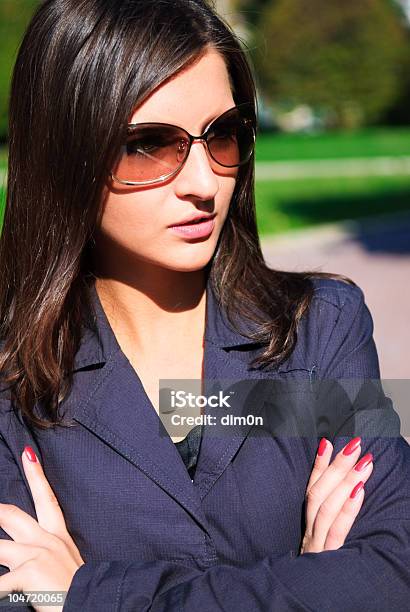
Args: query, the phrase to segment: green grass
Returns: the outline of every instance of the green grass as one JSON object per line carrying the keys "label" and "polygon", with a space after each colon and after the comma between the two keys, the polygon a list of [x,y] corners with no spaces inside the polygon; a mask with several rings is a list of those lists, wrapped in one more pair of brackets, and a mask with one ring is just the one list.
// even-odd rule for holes
{"label": "green grass", "polygon": [[410,128],[380,128],[363,130],[359,132],[335,132],[320,134],[286,134],[282,133],[274,134],[262,133],[258,135],[256,150],[256,161],[271,161],[356,158],[386,156],[410,156]]}
{"label": "green grass", "polygon": [[276,234],[298,228],[315,226],[321,224],[382,214],[406,211],[410,212],[410,176],[395,176],[393,177],[368,177],[311,179],[292,181],[264,181],[256,184],[257,218],[260,235]]}
{"label": "green grass", "polygon": [[0,170],[5,170],[7,166],[7,149],[4,147],[0,147]]}
{"label": "green grass", "polygon": [[2,226],[3,220],[4,211],[5,205],[5,188],[4,190],[1,186],[0,189],[0,231]]}

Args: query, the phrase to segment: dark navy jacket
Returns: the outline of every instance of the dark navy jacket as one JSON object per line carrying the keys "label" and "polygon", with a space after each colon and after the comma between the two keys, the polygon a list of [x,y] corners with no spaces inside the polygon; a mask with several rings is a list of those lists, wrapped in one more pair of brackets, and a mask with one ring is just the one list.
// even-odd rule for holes
{"label": "dark navy jacket", "polygon": [[[93,294],[99,334],[86,331],[76,357],[72,392],[60,407],[64,416],[73,420],[74,427],[32,432],[12,409],[5,390],[0,396],[0,502],[15,504],[35,517],[34,506],[19,458],[26,443],[33,446],[62,507],[68,528],[86,563],[75,573],[63,611],[209,612],[298,611],[323,612],[408,611],[410,598],[410,447],[400,434],[400,421],[389,400],[378,392],[379,366],[373,338],[373,323],[360,289],[339,281],[318,279],[311,308],[300,324],[296,348],[286,362],[269,372],[250,367],[250,362],[262,348],[230,328],[208,284],[204,361],[204,378],[254,382],[254,394],[239,389],[239,405],[243,413],[264,414],[269,422],[262,434],[250,425],[240,426],[228,435],[204,435],[193,483],[169,435],[160,435],[160,421],[136,373],[119,346],[94,289]],[[327,435],[334,445],[334,457],[353,435],[362,435],[362,455],[370,450],[374,456],[374,471],[365,486],[365,501],[344,545],[339,550],[297,555],[304,532],[304,496],[321,435]],[[279,403],[274,384],[291,384]],[[363,393],[361,384],[368,380],[377,382]],[[354,389],[342,386],[344,380],[354,382]],[[308,403],[319,396],[313,409]],[[259,387],[266,380],[273,386]]]}

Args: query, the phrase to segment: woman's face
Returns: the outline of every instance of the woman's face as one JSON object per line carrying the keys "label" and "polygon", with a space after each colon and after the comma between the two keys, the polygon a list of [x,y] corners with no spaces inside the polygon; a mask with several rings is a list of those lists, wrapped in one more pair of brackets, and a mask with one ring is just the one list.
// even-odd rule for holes
{"label": "woman's face", "polygon": [[[101,224],[96,238],[99,249],[100,260],[106,272],[115,273],[115,266],[122,266],[127,259],[135,266],[148,264],[178,271],[195,271],[203,268],[212,257],[228,211],[236,180],[237,168],[211,167],[205,143],[198,141],[193,143],[187,160],[177,175],[158,185],[146,187],[128,186],[115,183],[110,184],[104,206]],[[235,105],[224,60],[216,51],[210,50],[194,64],[180,72],[157,89],[130,117],[130,123],[157,122],[173,124],[184,128],[193,135],[200,135],[211,121]],[[214,228],[209,236],[194,237],[177,233],[169,227],[198,212],[215,215]]]}

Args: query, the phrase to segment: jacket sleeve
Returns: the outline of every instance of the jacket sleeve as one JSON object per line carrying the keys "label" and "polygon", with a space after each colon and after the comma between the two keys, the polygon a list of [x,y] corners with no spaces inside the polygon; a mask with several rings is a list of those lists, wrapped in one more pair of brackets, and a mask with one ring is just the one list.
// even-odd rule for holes
{"label": "jacket sleeve", "polygon": [[[29,493],[29,487],[22,468],[20,470],[18,462],[19,458],[14,457],[3,436],[0,433],[0,503],[12,504],[17,506],[37,520],[33,501]],[[7,605],[7,598],[0,601],[0,610],[3,612],[10,612],[18,610],[33,610],[32,606],[15,604]],[[7,409],[7,403],[0,400],[0,410],[3,418]],[[0,526],[0,539],[5,539],[12,540],[12,539]],[[10,571],[9,568],[0,564],[0,576]],[[21,451],[24,447],[25,441],[21,438]],[[35,448],[32,440],[26,442]],[[8,422],[7,416],[4,420]]]}
{"label": "jacket sleeve", "polygon": [[[344,545],[338,550],[292,556],[292,552],[281,556],[270,556],[246,567],[217,564],[201,572],[184,565],[162,561],[149,563],[108,561],[85,564],[76,572],[64,606],[64,612],[104,610],[127,612],[177,612],[196,610],[206,610],[230,612],[279,611],[328,612],[383,612],[390,610],[405,612],[409,609],[410,583],[410,447],[400,433],[400,421],[389,400],[375,385],[361,397],[360,410],[353,410],[332,437],[335,455],[349,441],[352,429],[362,436],[362,454],[371,451],[374,456],[375,468],[365,487],[365,500]],[[346,298],[339,309],[333,309],[333,326],[327,338],[319,368],[326,384],[340,384],[338,378],[373,380],[379,378],[378,358],[372,335],[373,329],[372,319],[359,288],[343,289]],[[351,406],[357,406],[356,398],[351,398]],[[359,395],[360,385],[352,393]]]}
{"label": "jacket sleeve", "polygon": [[307,553],[300,556],[267,557],[254,565],[239,568],[226,565],[216,565],[202,572],[174,563],[163,562],[141,563],[101,562],[87,563],[77,570],[67,595],[64,612],[82,610],[92,612],[99,609],[127,612],[164,612],[189,611],[193,609],[232,612],[306,611],[359,612],[384,612],[388,610],[407,612],[410,592],[410,549],[409,485],[408,480],[410,464],[409,447],[402,437],[386,442],[381,440],[370,446],[376,457],[377,484],[372,488],[373,494],[366,498],[371,509],[358,518],[343,546],[337,550],[318,553]]}

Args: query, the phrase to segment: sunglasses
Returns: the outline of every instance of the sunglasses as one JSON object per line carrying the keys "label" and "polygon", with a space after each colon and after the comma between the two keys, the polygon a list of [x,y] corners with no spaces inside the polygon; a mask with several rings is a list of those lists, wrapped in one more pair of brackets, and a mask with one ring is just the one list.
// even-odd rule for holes
{"label": "sunglasses", "polygon": [[210,158],[218,165],[227,168],[239,167],[249,161],[254,151],[256,132],[256,122],[252,103],[242,103],[228,110],[214,120],[201,136],[193,136],[181,127],[163,123],[150,123],[128,124],[126,142],[122,147],[116,165],[110,176],[114,181],[127,185],[148,185],[162,182],[177,174],[187,160],[193,141],[205,141]]}

